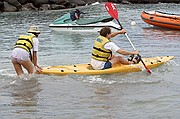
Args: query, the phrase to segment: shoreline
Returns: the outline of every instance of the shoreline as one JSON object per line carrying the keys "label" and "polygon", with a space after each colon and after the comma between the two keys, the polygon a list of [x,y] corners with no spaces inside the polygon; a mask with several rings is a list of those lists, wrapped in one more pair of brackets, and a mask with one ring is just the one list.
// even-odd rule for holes
{"label": "shoreline", "polygon": [[[74,0],[65,1],[63,0],[0,0],[0,12],[10,12],[27,11],[37,11],[54,10],[58,10],[74,8],[82,6],[97,4],[104,2],[106,2],[109,0],[98,0],[100,1],[94,0],[79,0],[75,2]],[[167,3],[180,3],[180,0],[137,0],[139,1],[131,0],[118,0],[118,3],[117,0],[111,0],[115,3],[120,4],[150,4]]]}

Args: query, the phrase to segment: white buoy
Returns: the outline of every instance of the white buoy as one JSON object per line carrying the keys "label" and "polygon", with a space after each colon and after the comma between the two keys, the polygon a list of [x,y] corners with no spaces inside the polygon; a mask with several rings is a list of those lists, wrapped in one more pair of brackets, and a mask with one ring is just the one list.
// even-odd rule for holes
{"label": "white buoy", "polygon": [[131,26],[135,26],[136,24],[135,20],[134,22],[133,20],[131,23]]}
{"label": "white buoy", "polygon": [[101,3],[98,2],[94,2],[96,3],[92,3],[91,5],[97,5]]}

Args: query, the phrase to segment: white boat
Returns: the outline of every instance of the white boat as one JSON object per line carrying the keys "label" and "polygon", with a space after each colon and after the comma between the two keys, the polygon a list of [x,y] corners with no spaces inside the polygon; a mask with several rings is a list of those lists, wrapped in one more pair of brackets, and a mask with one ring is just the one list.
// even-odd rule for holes
{"label": "white boat", "polygon": [[61,17],[52,22],[49,26],[52,30],[59,31],[66,31],[70,32],[68,31],[77,32],[99,32],[101,28],[106,27],[110,27],[112,31],[115,31],[120,30],[120,26],[118,24],[114,23],[113,18],[109,16],[105,16],[92,18],[81,18],[77,20],[73,21],[72,21],[70,17],[70,13],[66,13],[68,14],[65,14]]}

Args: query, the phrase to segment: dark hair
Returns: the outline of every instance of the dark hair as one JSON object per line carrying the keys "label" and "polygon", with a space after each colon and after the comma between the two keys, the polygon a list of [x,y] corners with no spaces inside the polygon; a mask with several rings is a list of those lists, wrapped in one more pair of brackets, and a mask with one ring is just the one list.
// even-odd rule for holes
{"label": "dark hair", "polygon": [[105,27],[100,30],[100,35],[106,37],[108,35],[106,34],[111,34],[111,29],[109,27]]}
{"label": "dark hair", "polygon": [[76,13],[80,14],[81,13],[79,9],[76,9]]}

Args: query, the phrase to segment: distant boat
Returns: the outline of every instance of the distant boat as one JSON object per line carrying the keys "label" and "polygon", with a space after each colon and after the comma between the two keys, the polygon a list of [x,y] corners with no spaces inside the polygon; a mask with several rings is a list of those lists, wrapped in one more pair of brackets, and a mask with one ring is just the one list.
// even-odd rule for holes
{"label": "distant boat", "polygon": [[171,14],[158,11],[144,11],[141,13],[141,17],[143,21],[147,23],[155,26],[167,28],[180,30],[180,15],[176,14]]}
{"label": "distant boat", "polygon": [[111,31],[116,31],[120,30],[120,26],[117,24],[113,22],[113,18],[109,16],[104,16],[92,18],[81,18],[77,20],[73,21],[72,21],[70,17],[70,13],[66,13],[68,14],[65,14],[51,23],[51,24],[48,26],[52,29],[56,31],[65,31],[82,32],[99,32],[101,28],[105,27],[109,27],[113,30]]}

